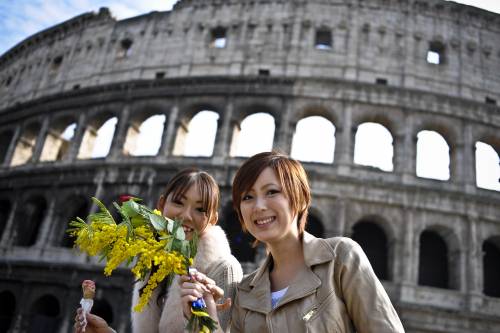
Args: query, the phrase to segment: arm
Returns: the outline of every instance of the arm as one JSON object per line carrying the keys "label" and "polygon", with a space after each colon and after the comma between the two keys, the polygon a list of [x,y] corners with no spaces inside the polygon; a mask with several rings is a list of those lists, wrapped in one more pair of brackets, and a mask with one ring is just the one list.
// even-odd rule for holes
{"label": "arm", "polygon": [[347,238],[343,238],[336,246],[337,256],[335,260],[336,267],[334,277],[335,281],[340,288],[350,316],[358,333],[363,333],[387,332],[398,333],[403,333],[404,329],[398,316],[385,290],[375,274],[365,254],[359,245],[355,242]]}

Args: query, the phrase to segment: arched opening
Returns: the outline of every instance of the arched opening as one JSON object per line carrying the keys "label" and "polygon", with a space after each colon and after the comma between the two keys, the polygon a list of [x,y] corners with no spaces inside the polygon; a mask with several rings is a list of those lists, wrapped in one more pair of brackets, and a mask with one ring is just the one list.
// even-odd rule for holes
{"label": "arched opening", "polygon": [[233,132],[230,154],[232,156],[248,157],[261,152],[272,150],[275,130],[275,124],[274,117],[267,113],[258,112],[250,115],[243,119],[240,126],[236,125]]}
{"label": "arched opening", "polygon": [[477,141],[475,145],[475,159],[476,179],[476,183],[478,187],[497,191],[500,191],[500,160],[499,155],[492,146],[482,142]]}
{"label": "arched opening", "polygon": [[23,204],[16,215],[15,222],[17,220],[15,234],[15,245],[20,246],[31,246],[35,244],[37,239],[40,227],[45,217],[47,205],[45,200],[40,197],[35,197],[28,200]]}
{"label": "arched opening", "polygon": [[59,326],[60,318],[60,305],[58,300],[54,296],[50,295],[44,295],[35,301],[31,307],[30,311],[31,319],[29,324],[28,333],[36,333],[57,332]]}
{"label": "arched opening", "polygon": [[483,293],[488,296],[495,297],[500,297],[500,235],[489,239],[483,242],[482,248],[483,254]]}
{"label": "arched opening", "polygon": [[131,124],[128,130],[124,147],[124,155],[139,156],[156,156],[158,153],[162,143],[162,138],[166,116],[162,114],[155,114],[157,115],[150,116],[139,125],[134,123]]}
{"label": "arched opening", "polygon": [[291,156],[296,159],[306,162],[332,163],[334,159],[335,141],[335,127],[330,121],[323,117],[319,116],[312,116],[301,119],[297,124],[292,141]]}
{"label": "arched opening", "polygon": [[83,137],[78,156],[79,159],[100,158],[107,156],[111,147],[116,126],[118,119],[117,117],[111,117],[104,120],[97,118],[88,125]]}
{"label": "arched opening", "polygon": [[241,262],[253,262],[255,259],[256,250],[252,246],[254,239],[249,233],[243,231],[236,212],[235,212],[230,203],[225,207],[223,218],[220,223],[221,226],[225,231],[227,235],[233,255]]}
{"label": "arched opening", "polygon": [[14,320],[16,309],[16,300],[14,295],[9,291],[2,291],[0,294],[0,332],[7,332],[10,328]]}
{"label": "arched opening", "polygon": [[187,126],[182,125],[178,127],[173,153],[174,155],[193,156],[201,156],[208,157],[213,155],[215,139],[217,131],[219,115],[217,112],[204,110],[199,112],[192,118]]}
{"label": "arched opening", "polygon": [[323,224],[317,217],[311,214],[309,214],[307,220],[307,222],[305,230],[316,237],[320,238],[324,238],[325,234],[325,232]]}
{"label": "arched opening", "polygon": [[62,234],[57,238],[57,242],[61,247],[70,248],[74,245],[74,238],[70,237],[66,230],[68,229],[70,221],[76,220],[76,217],[81,217],[84,221],[89,213],[90,205],[90,201],[83,197],[74,197],[68,200],[69,209],[68,206],[63,207],[63,211],[61,215],[63,219],[60,224],[61,226],[60,231]]}
{"label": "arched opening", "polygon": [[7,156],[8,150],[10,146],[12,139],[13,135],[13,131],[5,131],[0,134],[0,167],[3,163],[7,162],[5,160]]}
{"label": "arched opening", "polygon": [[40,123],[33,123],[24,128],[22,133],[17,142],[13,157],[11,161],[11,166],[16,166],[24,164],[29,162],[32,157],[37,138],[40,130]]}
{"label": "arched opening", "polygon": [[389,130],[381,124],[370,122],[366,122],[358,126],[355,137],[354,163],[378,168],[384,171],[393,171],[393,156],[394,152],[393,143],[393,138]]}
{"label": "arched opening", "polygon": [[105,320],[110,326],[113,326],[114,315],[113,314],[113,310],[111,306],[107,300],[103,299],[96,299],[92,308],[92,313],[99,316]]}
{"label": "arched opening", "polygon": [[45,139],[43,149],[40,158],[41,161],[57,161],[61,160],[66,156],[69,151],[70,145],[74,135],[77,124],[69,118],[65,118],[57,121],[53,124],[49,130]]}
{"label": "arched opening", "polygon": [[450,179],[450,150],[448,144],[442,135],[434,131],[428,131],[424,130],[419,132],[417,136],[416,173],[418,177],[435,179],[440,180],[446,180]]}
{"label": "arched opening", "polygon": [[418,285],[435,287],[449,289],[449,271],[448,248],[446,243],[440,235],[433,231],[425,230],[420,234],[419,249],[420,253],[419,256]]}
{"label": "arched opening", "polygon": [[3,233],[5,230],[10,215],[11,209],[11,205],[9,201],[5,200],[0,200],[0,239],[2,239]]}
{"label": "arched opening", "polygon": [[352,234],[351,238],[357,242],[361,246],[369,260],[375,273],[380,280],[389,280],[388,267],[388,244],[387,237],[383,229],[373,222],[366,221],[362,221],[355,224],[352,229]]}

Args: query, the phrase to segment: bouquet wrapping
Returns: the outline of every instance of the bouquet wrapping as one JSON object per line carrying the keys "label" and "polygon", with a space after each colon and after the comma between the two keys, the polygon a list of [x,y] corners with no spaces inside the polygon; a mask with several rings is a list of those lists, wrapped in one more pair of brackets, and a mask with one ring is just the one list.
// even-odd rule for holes
{"label": "bouquet wrapping", "polygon": [[[89,223],[78,217],[70,223],[68,231],[75,238],[75,245],[83,252],[91,256],[97,256],[106,261],[104,272],[105,276],[110,276],[114,270],[124,262],[138,280],[147,280],[138,301],[134,307],[134,311],[142,311],[149,300],[154,289],[164,280],[170,285],[175,275],[190,275],[189,269],[196,254],[198,237],[196,232],[191,240],[186,240],[181,222],[164,217],[159,210],[153,210],[139,203],[140,199],[128,196],[121,204],[113,203],[122,220],[118,224],[105,205],[96,198],[91,198],[99,208],[99,211],[86,217]],[[187,327],[192,332],[213,332],[217,327],[217,323],[208,315],[203,299],[193,302],[192,309],[192,315]]]}

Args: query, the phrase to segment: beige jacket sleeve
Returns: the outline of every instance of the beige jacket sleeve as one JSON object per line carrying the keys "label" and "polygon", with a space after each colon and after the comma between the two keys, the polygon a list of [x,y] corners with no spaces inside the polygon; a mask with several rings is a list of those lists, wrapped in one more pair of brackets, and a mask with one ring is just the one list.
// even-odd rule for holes
{"label": "beige jacket sleeve", "polygon": [[335,266],[334,282],[339,286],[349,314],[353,322],[358,333],[379,333],[386,332],[403,333],[404,329],[400,320],[385,290],[375,274],[365,254],[359,245],[354,241],[348,238],[341,238],[341,240],[333,244],[330,242],[337,254],[335,261]]}

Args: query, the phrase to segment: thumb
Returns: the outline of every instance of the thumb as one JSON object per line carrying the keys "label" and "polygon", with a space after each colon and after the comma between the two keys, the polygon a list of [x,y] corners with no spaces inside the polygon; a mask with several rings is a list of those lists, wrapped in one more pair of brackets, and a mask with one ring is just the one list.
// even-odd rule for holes
{"label": "thumb", "polygon": [[224,311],[230,308],[232,304],[232,302],[231,298],[226,298],[224,302],[216,305],[216,310],[219,311]]}

